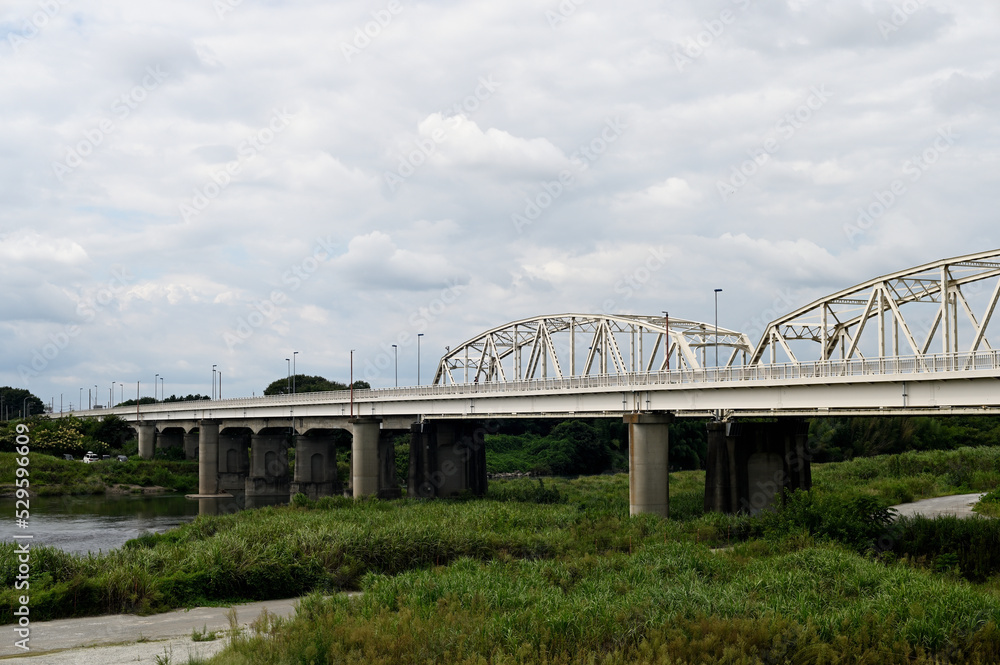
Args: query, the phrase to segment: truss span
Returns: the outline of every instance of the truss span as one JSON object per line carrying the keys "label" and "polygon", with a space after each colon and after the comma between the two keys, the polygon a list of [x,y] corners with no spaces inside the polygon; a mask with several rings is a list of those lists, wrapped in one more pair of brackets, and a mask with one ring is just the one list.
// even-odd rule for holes
{"label": "truss span", "polygon": [[992,350],[987,334],[1000,294],[1000,250],[993,250],[937,261],[873,279],[816,301],[770,323],[749,360],[751,365],[820,360],[915,357],[918,363],[926,363],[928,354],[973,354],[981,349]]}
{"label": "truss span", "polygon": [[723,354],[720,358],[728,366],[745,363],[752,346],[744,333],[716,327],[712,324],[660,316],[581,314],[562,314],[523,319],[483,332],[446,353],[440,360],[434,379],[435,384],[481,383],[580,376],[613,375],[687,368],[698,369],[714,363],[716,349]]}

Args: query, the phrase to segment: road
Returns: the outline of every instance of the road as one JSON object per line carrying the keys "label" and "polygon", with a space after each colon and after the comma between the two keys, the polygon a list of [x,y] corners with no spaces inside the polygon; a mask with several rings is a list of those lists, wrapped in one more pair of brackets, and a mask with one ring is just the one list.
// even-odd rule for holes
{"label": "road", "polygon": [[971,510],[972,506],[982,497],[982,493],[973,494],[957,495],[933,498],[910,503],[897,505],[892,507],[902,516],[922,515],[928,517],[933,517],[943,515],[951,515],[961,517],[970,517],[978,514]]}

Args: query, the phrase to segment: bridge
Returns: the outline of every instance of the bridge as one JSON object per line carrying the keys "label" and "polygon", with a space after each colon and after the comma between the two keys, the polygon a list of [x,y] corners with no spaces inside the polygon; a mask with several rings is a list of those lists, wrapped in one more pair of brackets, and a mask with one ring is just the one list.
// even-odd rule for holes
{"label": "bridge", "polygon": [[[408,494],[427,497],[486,492],[485,437],[496,419],[614,417],[629,423],[630,512],[667,514],[668,424],[676,417],[710,417],[705,510],[756,511],[768,505],[781,490],[810,487],[806,417],[1000,413],[1000,356],[987,335],[1000,295],[1000,249],[933,262],[869,280],[806,305],[768,324],[756,346],[744,333],[674,317],[571,313],[518,320],[484,332],[448,350],[437,366],[434,385],[144,405],[75,413],[79,416],[118,415],[134,423],[142,456],[151,458],[156,447],[182,446],[189,457],[199,459],[199,497],[245,492],[248,504],[301,492],[313,497],[342,493],[336,472],[335,442],[337,429],[351,432],[352,495],[398,496],[391,438],[403,431],[411,435]],[[289,474],[287,449],[291,438],[295,447],[295,468]]]}

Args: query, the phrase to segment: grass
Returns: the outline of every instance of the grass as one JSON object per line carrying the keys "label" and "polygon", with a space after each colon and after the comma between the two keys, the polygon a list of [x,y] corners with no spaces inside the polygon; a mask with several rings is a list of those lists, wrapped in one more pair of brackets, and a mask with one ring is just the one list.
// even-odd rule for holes
{"label": "grass", "polygon": [[[116,551],[79,557],[44,547],[32,550],[32,616],[37,619],[125,611],[151,612],[196,604],[308,595],[292,620],[262,617],[248,634],[229,634],[230,645],[210,663],[356,662],[360,663],[889,662],[985,662],[1000,649],[1000,522],[908,519],[890,523],[885,508],[893,503],[984,486],[1000,471],[1000,448],[905,454],[814,466],[815,491],[791,496],[780,511],[757,517],[703,514],[704,472],[670,474],[671,519],[628,515],[628,480],[625,474],[492,482],[486,499],[444,501],[323,499],[223,516],[206,516],[165,534],[142,536]],[[0,545],[0,619],[10,623],[15,563],[12,545]],[[345,589],[365,590],[357,599],[334,594]]]}
{"label": "grass", "polygon": [[[197,461],[179,462],[132,459],[124,463],[113,460],[104,460],[86,465],[78,460],[71,461],[44,454],[32,454],[30,468],[31,491],[40,495],[99,494],[118,484],[148,487],[157,486],[180,492],[191,492],[197,490]],[[0,452],[0,487],[12,488],[15,480],[16,454]]]}

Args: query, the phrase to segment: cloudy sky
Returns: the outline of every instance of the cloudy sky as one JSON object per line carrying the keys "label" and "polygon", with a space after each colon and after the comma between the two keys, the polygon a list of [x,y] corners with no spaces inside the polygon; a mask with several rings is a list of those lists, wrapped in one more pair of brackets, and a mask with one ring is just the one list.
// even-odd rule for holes
{"label": "cloudy sky", "polygon": [[356,376],[381,387],[394,384],[391,344],[398,344],[400,385],[417,383],[416,333],[421,333],[422,382],[427,383],[444,348],[513,319],[566,312],[659,314],[712,321],[714,288],[721,288],[719,324],[759,335],[761,323],[825,294],[911,265],[1000,246],[997,236],[1000,5],[993,0],[842,0],[680,0],[676,2],[360,0],[337,2],[262,0],[5,0],[0,7],[0,301],[1,383],[28,388],[44,400],[75,404],[96,385],[103,404],[114,381],[150,396],[156,372],[170,393],[210,392],[213,363],[223,372],[224,396],[250,395],[286,373],[286,358],[297,350],[297,371],[346,381],[353,348]]}

